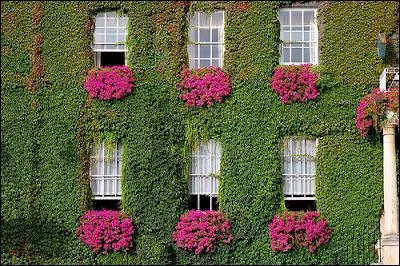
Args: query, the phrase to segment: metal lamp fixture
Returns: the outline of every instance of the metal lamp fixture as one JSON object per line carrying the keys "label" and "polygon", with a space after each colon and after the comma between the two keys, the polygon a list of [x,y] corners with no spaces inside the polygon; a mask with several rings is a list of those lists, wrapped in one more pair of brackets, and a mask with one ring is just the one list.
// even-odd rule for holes
{"label": "metal lamp fixture", "polygon": [[387,41],[385,33],[378,33],[378,37],[377,46],[378,55],[381,59],[385,58],[386,52],[386,47]]}

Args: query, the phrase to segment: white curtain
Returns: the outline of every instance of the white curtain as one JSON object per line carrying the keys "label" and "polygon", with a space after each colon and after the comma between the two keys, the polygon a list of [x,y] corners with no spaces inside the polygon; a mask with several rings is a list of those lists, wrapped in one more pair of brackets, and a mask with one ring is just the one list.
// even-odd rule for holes
{"label": "white curtain", "polygon": [[111,158],[106,158],[107,154],[106,148],[104,142],[99,144],[94,144],[92,150],[90,172],[92,193],[98,198],[106,196],[111,197],[116,197],[121,196],[122,192],[121,187],[122,163],[122,145],[118,144],[113,148]]}
{"label": "white curtain", "polygon": [[213,140],[211,140],[206,144],[201,144],[192,154],[190,169],[189,188],[189,194],[201,194],[214,195],[218,193],[218,179],[211,175],[218,174],[220,170],[220,165],[221,155],[222,151],[220,143]]}
{"label": "white curtain", "polygon": [[316,140],[293,138],[289,138],[284,143],[284,149],[282,157],[282,168],[284,184],[284,193],[291,196],[298,195],[310,196],[315,194],[315,166],[316,144]]}

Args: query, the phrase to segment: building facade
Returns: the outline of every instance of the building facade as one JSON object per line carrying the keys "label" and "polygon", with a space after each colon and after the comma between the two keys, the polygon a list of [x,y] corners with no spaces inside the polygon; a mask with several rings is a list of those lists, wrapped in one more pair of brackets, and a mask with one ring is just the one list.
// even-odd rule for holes
{"label": "building facade", "polygon": [[[383,209],[383,149],[381,134],[361,138],[355,126],[356,110],[361,98],[379,85],[379,76],[385,67],[398,67],[398,3],[394,1],[371,2],[289,1],[248,2],[244,1],[137,2],[133,1],[19,2],[6,1],[2,4],[1,171],[2,263],[107,264],[332,264],[361,264],[379,261],[379,250],[373,248],[379,241],[379,222]],[[298,252],[276,253],[271,250],[268,225],[274,215],[284,210],[316,210],[330,221],[333,231],[331,241],[316,253]],[[80,216],[89,209],[118,209],[132,217],[137,228],[133,250],[95,257],[76,240],[75,231]],[[228,246],[221,245],[211,254],[194,255],[176,248],[170,237],[180,215],[190,209],[221,210],[231,221],[235,241]],[[230,95],[212,106],[190,107],[180,98],[177,87],[184,64],[187,68],[220,67],[229,77],[232,86]],[[272,76],[277,65],[310,65],[319,75],[317,86],[319,94],[315,100],[285,105],[271,87]],[[98,66],[129,65],[135,76],[134,91],[122,99],[106,101],[90,98],[83,87],[88,70]],[[379,33],[387,35],[386,52],[383,58],[378,57],[377,42]]]}

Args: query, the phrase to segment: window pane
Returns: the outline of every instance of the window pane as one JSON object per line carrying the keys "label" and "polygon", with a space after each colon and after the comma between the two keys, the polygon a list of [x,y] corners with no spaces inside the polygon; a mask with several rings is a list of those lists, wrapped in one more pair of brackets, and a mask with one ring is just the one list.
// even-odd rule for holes
{"label": "window pane", "polygon": [[281,31],[280,34],[280,39],[283,41],[290,41],[290,33],[286,31]]}
{"label": "window pane", "polygon": [[199,26],[210,26],[210,16],[208,14],[201,12],[199,12]]}
{"label": "window pane", "polygon": [[210,66],[210,60],[200,60],[200,67],[206,67]]}
{"label": "window pane", "polygon": [[198,46],[196,45],[188,45],[188,48],[189,58],[197,58],[198,56]]}
{"label": "window pane", "polygon": [[310,56],[310,49],[308,48],[304,48],[304,56],[303,54],[304,58],[304,63],[311,63]]}
{"label": "window pane", "polygon": [[219,201],[218,203],[218,198],[216,197],[212,197],[212,210],[217,211],[218,211]]}
{"label": "window pane", "polygon": [[291,61],[295,63],[301,63],[302,61],[302,49],[294,48],[291,50],[292,54]]}
{"label": "window pane", "polygon": [[200,40],[198,41],[203,42],[210,42],[210,30],[208,29],[200,29]]}
{"label": "window pane", "polygon": [[314,11],[304,11],[303,16],[303,20],[305,25],[313,25],[314,23]]}
{"label": "window pane", "polygon": [[197,12],[193,14],[189,14],[189,25],[193,27],[193,26],[197,26],[198,20],[198,12]]}
{"label": "window pane", "polygon": [[127,27],[128,19],[127,17],[119,17],[119,27]]}
{"label": "window pane", "polygon": [[280,11],[279,14],[279,18],[281,25],[289,25],[290,21],[289,23],[289,12],[287,11]]}
{"label": "window pane", "polygon": [[302,32],[292,32],[292,37],[291,41],[302,41]]}
{"label": "window pane", "polygon": [[96,15],[95,22],[95,26],[98,27],[104,27],[105,25],[105,14],[103,13]]}
{"label": "window pane", "polygon": [[283,48],[283,62],[290,62],[290,49],[288,48]]}
{"label": "window pane", "polygon": [[106,16],[106,26],[109,27],[117,27],[117,20],[116,15],[113,11],[112,13],[107,13]]}
{"label": "window pane", "polygon": [[212,48],[212,57],[215,58],[222,58],[223,50],[223,46],[221,45],[213,45]]}
{"label": "window pane", "polygon": [[304,32],[304,41],[310,41],[310,33],[308,32]]}
{"label": "window pane", "polygon": [[192,68],[197,68],[198,67],[197,62],[198,64],[198,60],[189,60],[189,67]]}
{"label": "window pane", "polygon": [[198,29],[192,28],[190,28],[189,31],[189,40],[192,42],[198,42]]}
{"label": "window pane", "polygon": [[198,209],[197,205],[198,207],[198,195],[190,195],[189,202],[189,210],[196,210]]}
{"label": "window pane", "polygon": [[291,25],[301,25],[302,23],[302,11],[292,11],[291,14]]}
{"label": "window pane", "polygon": [[223,12],[214,12],[212,15],[212,26],[222,26],[223,24]]}
{"label": "window pane", "polygon": [[99,35],[95,35],[94,42],[95,43],[105,43],[105,35],[101,34],[97,34]]}
{"label": "window pane", "polygon": [[213,59],[212,62],[212,66],[218,67],[222,67],[222,61],[221,60],[217,60]]}

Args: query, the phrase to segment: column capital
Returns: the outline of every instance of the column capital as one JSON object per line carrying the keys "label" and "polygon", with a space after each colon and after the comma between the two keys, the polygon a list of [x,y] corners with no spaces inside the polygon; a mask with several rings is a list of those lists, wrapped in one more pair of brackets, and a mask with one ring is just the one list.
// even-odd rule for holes
{"label": "column capital", "polygon": [[382,128],[383,130],[383,135],[395,135],[395,130],[396,124],[390,123],[385,124]]}

